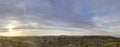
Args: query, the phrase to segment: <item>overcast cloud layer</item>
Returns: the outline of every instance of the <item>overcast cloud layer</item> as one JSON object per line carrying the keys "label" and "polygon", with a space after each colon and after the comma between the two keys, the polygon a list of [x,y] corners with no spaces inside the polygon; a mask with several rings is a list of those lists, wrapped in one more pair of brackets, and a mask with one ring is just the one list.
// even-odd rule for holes
{"label": "overcast cloud layer", "polygon": [[[120,26],[120,4],[119,2],[120,0],[0,0],[0,26],[1,30],[4,29],[5,26],[9,24],[12,24],[16,26],[15,28],[18,29],[30,29],[30,31],[25,33],[32,35],[116,35],[120,34],[120,30],[119,32]],[[0,32],[5,32],[3,31],[2,31]]]}

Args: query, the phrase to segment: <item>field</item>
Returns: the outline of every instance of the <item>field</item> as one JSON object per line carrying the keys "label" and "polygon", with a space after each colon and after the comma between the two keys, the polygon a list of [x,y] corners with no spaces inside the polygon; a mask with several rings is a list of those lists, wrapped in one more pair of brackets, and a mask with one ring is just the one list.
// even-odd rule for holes
{"label": "field", "polygon": [[0,37],[0,47],[120,47],[120,38],[113,37],[109,36],[25,36],[23,37]]}

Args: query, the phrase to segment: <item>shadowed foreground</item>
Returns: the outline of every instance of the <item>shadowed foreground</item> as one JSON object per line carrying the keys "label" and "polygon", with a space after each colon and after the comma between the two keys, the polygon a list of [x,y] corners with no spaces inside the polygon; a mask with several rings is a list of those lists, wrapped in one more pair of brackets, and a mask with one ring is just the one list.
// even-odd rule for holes
{"label": "shadowed foreground", "polygon": [[33,37],[28,36],[26,37],[0,37],[0,47],[120,47],[120,38],[118,38],[107,36],[31,36]]}

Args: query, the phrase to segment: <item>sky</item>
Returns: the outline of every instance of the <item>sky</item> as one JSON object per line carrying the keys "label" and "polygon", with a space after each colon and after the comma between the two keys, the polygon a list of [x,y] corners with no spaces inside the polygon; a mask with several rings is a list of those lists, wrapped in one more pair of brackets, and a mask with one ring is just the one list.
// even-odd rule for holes
{"label": "sky", "polygon": [[120,13],[120,0],[0,0],[0,31],[1,33],[6,32],[8,32],[7,29],[8,26],[12,25],[11,29],[12,28],[17,31],[12,32],[19,32],[23,33],[27,35],[39,35],[37,36],[46,35],[106,35],[119,36],[120,32]]}

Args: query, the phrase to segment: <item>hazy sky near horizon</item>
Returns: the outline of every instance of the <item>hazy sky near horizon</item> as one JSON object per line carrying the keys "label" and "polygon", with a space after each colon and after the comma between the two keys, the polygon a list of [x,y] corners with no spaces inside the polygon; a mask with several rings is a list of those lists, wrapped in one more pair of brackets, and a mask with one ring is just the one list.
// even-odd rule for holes
{"label": "hazy sky near horizon", "polygon": [[29,35],[119,35],[120,33],[120,4],[120,0],[0,0],[0,26],[1,32],[5,32],[2,30],[6,28],[5,27],[9,25],[13,25],[15,29],[19,29],[26,30],[21,32],[28,34]]}

